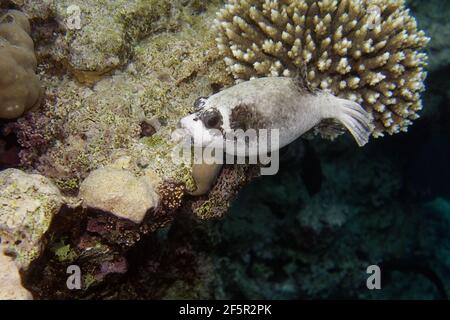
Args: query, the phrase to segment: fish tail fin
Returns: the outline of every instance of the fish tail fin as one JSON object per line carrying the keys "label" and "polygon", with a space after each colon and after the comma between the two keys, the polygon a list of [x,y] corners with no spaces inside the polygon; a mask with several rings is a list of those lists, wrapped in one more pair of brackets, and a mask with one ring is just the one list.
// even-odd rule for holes
{"label": "fish tail fin", "polygon": [[359,147],[361,147],[368,143],[370,136],[374,129],[373,118],[371,114],[363,109],[359,104],[353,101],[344,99],[338,98],[339,103],[335,117],[338,121],[342,123],[345,127],[352,135],[356,141]]}

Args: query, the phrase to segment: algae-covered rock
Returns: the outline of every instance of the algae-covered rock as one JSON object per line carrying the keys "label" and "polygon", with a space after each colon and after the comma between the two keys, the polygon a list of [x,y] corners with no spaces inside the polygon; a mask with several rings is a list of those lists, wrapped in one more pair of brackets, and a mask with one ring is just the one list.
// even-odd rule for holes
{"label": "algae-covered rock", "polygon": [[2,15],[0,14],[0,118],[7,119],[13,119],[19,117],[25,112],[31,109],[37,105],[40,99],[41,91],[39,80],[36,75],[37,62],[35,57],[33,41],[30,36],[31,29],[27,18],[22,12],[15,10],[10,10]]}
{"label": "algae-covered rock", "polygon": [[7,252],[15,256],[15,262],[20,268],[27,269],[30,263],[40,255],[42,245],[41,241],[44,234],[48,229],[54,215],[58,213],[63,203],[63,199],[58,189],[49,179],[37,174],[28,174],[16,169],[8,169],[0,172],[0,236],[2,244]]}
{"label": "algae-covered rock", "polygon": [[[38,39],[37,46],[43,85],[46,89],[46,100],[38,115],[48,120],[44,125],[33,116],[21,121],[14,132],[20,139],[19,144],[24,148],[20,154],[22,165],[31,170],[35,170],[56,182],[66,196],[82,199],[83,206],[74,208],[64,207],[64,213],[55,217],[48,235],[47,251],[25,274],[27,286],[36,298],[98,296],[96,285],[111,279],[102,275],[110,271],[112,263],[118,262],[120,274],[124,274],[123,262],[129,253],[174,221],[180,213],[193,211],[204,220],[223,216],[230,200],[247,180],[247,169],[234,171],[232,166],[226,167],[210,202],[207,196],[195,200],[185,194],[193,188],[189,165],[177,163],[171,157],[176,143],[170,138],[179,120],[189,112],[198,97],[207,96],[232,83],[232,77],[225,72],[225,64],[218,51],[211,26],[220,1],[128,1],[125,7],[125,1],[24,1],[23,7],[28,12],[35,12],[33,6],[46,2],[51,13],[47,18],[33,14]],[[76,264],[90,273],[83,275],[89,280],[80,292],[68,292],[65,284],[67,263]],[[67,29],[68,5],[79,5],[81,12],[81,29]],[[177,269],[189,274],[189,283],[194,276],[188,267],[192,256],[186,266],[183,259]],[[36,150],[36,136],[45,141],[45,148]],[[181,249],[174,258],[185,256],[185,249]],[[100,78],[110,67],[118,69]],[[130,268],[135,267],[135,260],[130,258]],[[61,68],[57,60],[69,69]]]}
{"label": "algae-covered rock", "polygon": [[56,19],[64,30],[58,40],[59,45],[53,48],[53,55],[56,59],[66,64],[78,80],[85,83],[93,83],[101,78],[105,74],[112,70],[125,65],[133,53],[133,45],[140,39],[154,32],[167,27],[171,12],[172,3],[165,0],[153,0],[149,1],[137,0],[122,0],[118,1],[106,0],[101,1],[93,0],[64,0],[60,1],[54,1],[50,7]]}
{"label": "algae-covered rock", "polygon": [[6,256],[2,251],[0,246],[0,300],[30,300],[33,298],[30,292],[22,286],[21,279],[18,268],[11,257]]}
{"label": "algae-covered rock", "polygon": [[[44,126],[39,124],[33,119],[27,123],[26,128],[17,130],[16,134],[22,138],[20,143],[26,149],[21,152],[22,165],[31,166],[48,177],[55,179],[64,190],[68,189],[77,191],[79,182],[84,180],[91,171],[110,164],[118,150],[138,164],[132,171],[138,175],[142,175],[144,170],[149,169],[155,172],[165,181],[169,180],[178,183],[191,184],[190,166],[177,164],[172,159],[172,151],[176,145],[171,139],[171,133],[175,130],[177,122],[188,113],[198,96],[207,96],[219,88],[231,84],[232,78],[225,72],[225,64],[217,49],[213,34],[210,29],[211,24],[218,6],[212,1],[205,3],[203,9],[208,3],[208,10],[199,15],[187,15],[191,10],[189,5],[183,6],[177,1],[170,4],[186,9],[185,13],[176,19],[178,25],[183,26],[178,30],[169,30],[150,35],[133,46],[133,60],[122,70],[116,70],[113,75],[102,78],[91,87],[81,84],[68,74],[61,77],[45,71],[42,77],[48,98],[42,111],[52,121]],[[32,138],[37,136],[43,137],[49,147],[40,154],[36,154]],[[142,124],[153,123],[156,118],[161,124],[149,135],[142,131]],[[67,31],[67,35],[82,33],[83,29]],[[59,43],[44,44],[55,49]],[[133,5],[121,8],[129,13]],[[24,157],[30,153],[34,155],[32,161]],[[52,55],[48,64],[51,65],[56,56]],[[100,50],[108,50],[104,46]],[[148,5],[152,1],[145,1]]]}
{"label": "algae-covered rock", "polygon": [[17,6],[31,18],[34,19],[48,19],[52,14],[51,10],[51,6],[54,2],[54,0],[10,0],[10,2]]}
{"label": "algae-covered rock", "polygon": [[156,184],[159,182],[154,177],[147,175],[138,178],[130,172],[126,170],[113,168],[101,168],[92,172],[81,185],[80,190],[80,196],[83,200],[85,206],[96,209],[112,213],[118,217],[130,220],[136,223],[141,223],[149,209],[157,206],[158,200],[158,196],[155,190]]}

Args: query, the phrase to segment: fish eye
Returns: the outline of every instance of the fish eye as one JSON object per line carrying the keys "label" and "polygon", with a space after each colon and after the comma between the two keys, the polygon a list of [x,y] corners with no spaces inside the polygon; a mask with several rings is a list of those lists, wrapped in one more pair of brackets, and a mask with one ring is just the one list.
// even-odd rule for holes
{"label": "fish eye", "polygon": [[199,98],[195,100],[193,107],[194,111],[198,111],[199,109],[203,108],[203,107],[205,104],[207,100],[207,97],[199,97]]}
{"label": "fish eye", "polygon": [[221,124],[222,117],[218,110],[212,110],[203,113],[201,119],[207,129],[214,129],[212,128],[218,129]]}

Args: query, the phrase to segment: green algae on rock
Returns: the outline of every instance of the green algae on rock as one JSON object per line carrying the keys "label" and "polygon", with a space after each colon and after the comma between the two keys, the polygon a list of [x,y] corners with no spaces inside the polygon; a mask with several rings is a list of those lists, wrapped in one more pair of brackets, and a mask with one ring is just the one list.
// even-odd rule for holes
{"label": "green algae on rock", "polygon": [[[148,36],[166,30],[174,30],[179,28],[181,19],[187,19],[194,10],[186,1],[148,0],[101,0],[87,0],[37,1],[25,0],[23,6],[27,11],[39,16],[42,11],[42,2],[47,3],[46,8],[56,20],[63,29],[55,43],[47,49],[54,60],[63,63],[80,82],[91,85],[109,74],[114,70],[125,66],[134,55],[135,45]],[[68,8],[77,8],[76,12]],[[72,24],[77,20],[78,26]],[[40,10],[35,10],[39,6]]]}
{"label": "green algae on rock", "polygon": [[[130,20],[127,37],[133,53],[131,63],[126,59],[120,63],[127,64],[123,70],[117,70],[110,76],[99,80],[91,87],[84,86],[66,76],[61,77],[43,73],[43,80],[48,96],[43,112],[51,121],[46,127],[33,126],[36,134],[46,137],[51,142],[47,150],[34,161],[33,167],[56,181],[58,185],[75,193],[78,186],[93,170],[110,164],[122,156],[132,157],[132,173],[140,177],[146,169],[155,172],[162,180],[178,185],[185,185],[187,190],[195,189],[189,164],[176,164],[172,159],[172,151],[176,145],[171,139],[171,134],[180,118],[189,112],[196,98],[209,95],[218,89],[232,84],[232,77],[226,72],[224,63],[215,42],[214,33],[210,28],[220,1],[208,1],[201,4],[188,2],[187,6],[177,2],[171,3],[172,17],[166,19],[162,14],[157,21],[154,15],[149,18],[148,25],[153,25],[155,29],[133,31],[131,24],[135,23],[142,27],[142,23]],[[222,216],[228,207],[227,203],[247,179],[232,174],[223,181],[236,180],[237,184],[228,184],[234,191],[219,195],[228,188],[226,183],[214,193],[219,200],[210,202],[208,206],[195,204],[195,212],[203,218]],[[133,5],[114,13],[121,16],[114,21],[124,21],[134,14],[144,15],[148,8],[142,8],[132,14],[134,6],[147,6],[154,5],[165,12],[167,4],[157,1],[134,1]],[[80,5],[86,24],[94,21],[93,16],[102,16],[115,5],[107,1],[101,11],[96,12],[99,4],[85,3],[89,10]],[[157,118],[162,124],[152,136],[140,138],[140,124]],[[56,20],[64,21],[64,0],[56,5],[50,1],[49,10],[56,10]],[[79,30],[68,30],[62,43],[66,43],[70,37],[83,37],[83,32],[94,31],[83,27]],[[42,59],[58,60],[57,48],[62,41],[57,41],[49,54]],[[79,70],[99,70],[94,62],[89,67],[73,64]],[[72,59],[70,51],[61,50],[60,57]],[[25,1],[24,8],[32,12],[33,3]],[[107,46],[95,45],[96,50],[109,51]],[[93,56],[104,62],[105,57],[101,55]],[[211,205],[213,213],[206,212]],[[83,56],[91,56],[93,52]]]}
{"label": "green algae on rock", "polygon": [[[44,136],[51,142],[48,149],[34,161],[32,167],[57,181],[62,186],[85,179],[91,171],[114,162],[117,153],[132,157],[134,165],[133,172],[139,176],[144,169],[151,169],[164,180],[171,180],[192,185],[189,166],[175,164],[171,158],[171,152],[175,144],[171,139],[171,133],[181,117],[188,113],[193,103],[198,96],[211,94],[215,88],[223,87],[232,83],[232,78],[226,73],[224,64],[215,45],[214,36],[210,29],[214,14],[217,9],[216,0],[203,4],[207,10],[200,15],[189,15],[190,6],[184,7],[177,3],[171,3],[179,9],[176,17],[162,25],[158,34],[152,34],[133,45],[133,59],[121,70],[116,70],[111,76],[103,78],[89,88],[66,76],[60,77],[44,71],[42,77],[48,98],[42,111],[52,121],[47,126],[34,128],[34,134]],[[141,137],[141,123],[150,121],[157,118],[163,125],[150,137]],[[41,56],[49,65],[55,59],[55,55]],[[169,25],[176,20],[177,29],[172,29]],[[24,140],[35,135],[29,133]]]}

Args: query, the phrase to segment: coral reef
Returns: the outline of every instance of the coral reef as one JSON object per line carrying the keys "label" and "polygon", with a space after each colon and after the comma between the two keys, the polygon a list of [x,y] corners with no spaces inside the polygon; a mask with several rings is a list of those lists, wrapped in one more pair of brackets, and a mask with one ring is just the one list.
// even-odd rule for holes
{"label": "coral reef", "polygon": [[51,44],[39,48],[40,54],[44,55],[61,64],[70,71],[77,80],[83,83],[92,84],[110,74],[113,70],[124,67],[135,54],[136,45],[143,39],[153,34],[167,30],[175,30],[181,27],[180,21],[184,19],[193,20],[192,15],[196,15],[206,8],[207,3],[196,5],[196,1],[137,0],[109,0],[101,1],[65,0],[61,1],[49,0],[24,0],[17,4],[33,18],[49,20],[54,19],[59,27]]}
{"label": "coral reef", "polygon": [[[207,95],[232,82],[216,47],[210,27],[217,5],[216,1],[202,3],[170,2],[172,19],[153,15],[146,28],[142,29],[145,24],[133,20],[131,14],[116,10],[116,3],[105,1],[105,7],[93,2],[89,11],[81,4],[84,24],[81,30],[62,30],[52,22],[53,17],[62,25],[66,8],[62,4],[51,1],[25,1],[20,7],[36,20],[37,50],[46,98],[41,110],[7,126],[5,132],[17,136],[21,148],[21,164],[28,170],[38,171],[51,179],[67,195],[63,214],[55,216],[45,237],[48,246],[25,274],[26,285],[36,298],[50,297],[65,298],[75,296],[65,287],[66,269],[69,264],[78,264],[83,271],[83,290],[76,297],[100,297],[100,285],[105,281],[112,285],[127,275],[129,251],[146,237],[174,221],[178,211],[188,209],[193,200],[185,197],[186,189],[194,187],[189,166],[172,162],[171,152],[176,143],[171,141],[171,134],[179,119],[188,112],[198,95]],[[89,72],[103,70],[104,56],[98,56],[97,49],[108,55],[109,48],[96,42],[103,41],[89,23],[110,27],[113,15],[116,30],[126,32],[116,26],[126,23],[129,36],[122,33],[127,51],[123,55],[113,52],[120,60],[114,67],[125,66],[107,75],[100,76]],[[76,50],[72,46],[82,39],[92,39],[91,44]],[[144,6],[158,5],[167,1],[134,1]],[[148,192],[132,192],[123,177],[135,186]],[[227,208],[227,202],[217,206],[217,215],[223,215]],[[155,14],[152,10],[141,8],[132,14]],[[238,190],[234,186],[225,199],[230,200]],[[106,198],[115,187],[119,197]],[[88,87],[80,82],[94,84]],[[165,21],[159,26],[157,21]]]}
{"label": "coral reef", "polygon": [[[233,83],[215,39],[217,31],[211,29],[215,15],[224,1],[129,1],[130,7],[115,10],[123,1],[75,1],[82,9],[82,29],[67,29],[67,1],[41,0],[11,0],[1,8],[19,8],[30,16],[39,64],[39,77],[45,89],[45,102],[38,112],[29,114],[4,128],[8,138],[17,137],[23,171],[2,170],[1,191],[0,238],[8,256],[0,256],[0,268],[8,268],[15,298],[55,299],[132,299],[281,298],[443,298],[448,290],[449,225],[448,148],[448,103],[450,99],[445,53],[449,43],[431,42],[430,60],[434,68],[425,97],[424,117],[413,126],[408,135],[398,135],[375,141],[358,153],[350,140],[341,138],[332,143],[318,140],[299,140],[282,151],[281,170],[277,176],[255,178],[260,168],[253,166],[225,166],[208,195],[193,197],[187,192],[195,188],[189,166],[173,163],[170,152],[174,145],[170,135],[179,119],[187,114],[198,97],[210,95]],[[117,206],[98,202],[109,187],[103,182],[86,192],[89,179],[105,171],[124,176],[136,186],[150,174],[152,196],[124,194],[115,199]],[[432,0],[434,11],[428,12],[428,5],[411,0],[411,6],[424,11],[413,14],[425,20],[418,24],[433,36],[445,21],[432,21],[432,17],[446,15],[436,10],[442,2]],[[39,227],[27,218],[23,222],[31,228],[20,234],[22,223],[14,229],[3,228],[29,200],[42,204],[31,217],[43,219]],[[370,292],[365,288],[365,267],[378,263],[386,270],[382,291]],[[82,290],[70,290],[66,287],[67,267],[74,264],[82,269]],[[145,205],[131,215],[123,206],[134,196]],[[39,177],[36,191],[18,189],[31,178]],[[120,179],[112,179],[110,189],[128,189]],[[4,154],[2,166],[17,162],[13,156]],[[40,193],[41,182],[56,192]],[[10,145],[1,140],[0,149],[9,150]],[[2,281],[0,293],[11,292]],[[153,203],[154,190],[159,198],[155,208]],[[100,28],[100,38],[95,33],[95,27]],[[39,172],[45,179],[30,172]],[[231,202],[238,192],[238,201]]]}
{"label": "coral reef", "polygon": [[[68,30],[63,37],[59,38],[59,52],[54,50],[54,56],[65,63],[79,80],[87,83],[91,83],[106,73],[125,64],[130,56],[133,43],[143,37],[158,30],[159,26],[164,26],[170,14],[170,3],[162,0],[144,1],[140,0],[126,1],[71,1],[54,1],[54,10],[57,19],[61,25],[65,25]],[[79,12],[67,9],[71,6],[77,6]],[[78,18],[80,25],[71,27],[71,23],[75,24]]]}
{"label": "coral reef", "polygon": [[38,106],[41,94],[41,90],[38,77],[36,75],[37,62],[34,52],[34,46],[33,41],[30,36],[31,29],[27,18],[22,12],[15,10],[10,10],[5,13],[0,15],[0,98],[0,118],[5,119],[12,119],[20,117],[23,113]]}
{"label": "coral reef", "polygon": [[237,80],[266,76],[303,76],[311,87],[330,91],[335,95],[356,101],[374,114],[377,124],[373,134],[377,138],[385,132],[392,134],[407,130],[412,121],[418,118],[417,112],[422,109],[420,94],[424,89],[425,68],[427,55],[421,52],[429,40],[423,31],[418,30],[416,21],[405,7],[403,0],[393,1],[333,1],[329,0],[313,1],[296,0],[280,1],[262,1],[232,0],[219,12],[216,24],[219,35],[217,39],[220,51],[224,54],[228,69]]}
{"label": "coral reef", "polygon": [[[171,142],[170,135],[179,119],[188,112],[198,95],[207,95],[217,88],[230,84],[231,80],[227,74],[209,29],[216,6],[211,0],[208,15],[198,16],[197,9],[193,4],[170,3],[176,7],[174,21],[178,29],[181,25],[192,26],[172,31],[168,20],[161,29],[147,30],[150,36],[133,45],[133,55],[121,62],[128,65],[122,70],[116,70],[113,75],[99,80],[91,87],[81,85],[60,70],[55,70],[55,62],[59,59],[46,49],[55,47],[54,38],[37,35],[41,40],[37,48],[40,59],[47,99],[39,116],[20,122],[12,131],[20,137],[20,143],[24,149],[21,155],[23,165],[34,168],[55,180],[63,189],[77,191],[80,182],[93,170],[109,164],[122,155],[133,157],[134,173],[140,176],[147,167],[164,179],[185,182],[190,186],[189,167],[179,166],[172,161],[170,151],[175,144]],[[102,10],[111,9],[109,13],[92,11],[92,20],[99,21],[118,12],[106,5]],[[143,134],[142,123],[154,123],[155,119],[163,124],[150,135]],[[34,11],[32,7],[41,3],[25,1],[23,8],[31,15]],[[34,144],[36,136],[41,138],[42,153],[27,146]],[[89,33],[93,38],[99,35],[88,27],[79,31]],[[45,118],[50,120],[47,125],[37,124]],[[55,14],[53,7],[49,4],[48,9]],[[36,27],[43,35],[47,32]],[[97,58],[93,52],[88,57]],[[144,2],[149,5],[158,1]],[[50,29],[57,35],[58,30]]]}

